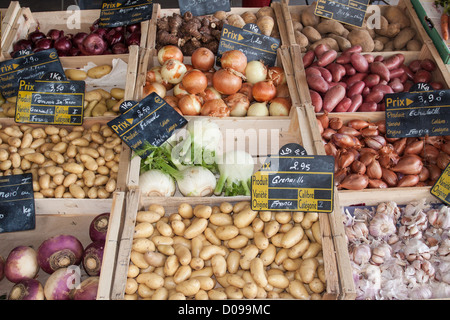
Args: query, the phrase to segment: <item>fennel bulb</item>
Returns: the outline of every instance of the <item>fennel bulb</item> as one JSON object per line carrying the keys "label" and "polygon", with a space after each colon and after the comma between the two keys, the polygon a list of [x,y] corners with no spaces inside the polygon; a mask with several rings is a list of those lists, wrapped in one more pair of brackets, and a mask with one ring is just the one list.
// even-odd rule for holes
{"label": "fennel bulb", "polygon": [[166,197],[173,196],[176,190],[175,180],[168,174],[160,170],[155,169],[151,169],[141,174],[139,178],[139,186],[143,195],[146,196],[157,196]]}
{"label": "fennel bulb", "polygon": [[220,176],[214,191],[215,195],[219,195],[224,191],[225,196],[246,195],[246,196],[250,195],[251,178],[253,174],[255,163],[253,157],[247,152],[239,150],[233,150],[226,153],[221,160],[218,156],[216,161],[218,165]]}
{"label": "fennel bulb", "polygon": [[216,179],[213,173],[209,169],[199,166],[193,166],[181,170],[182,177],[177,177],[177,184],[180,191],[184,196],[190,196],[188,197],[198,196],[202,197],[212,195],[216,186]]}

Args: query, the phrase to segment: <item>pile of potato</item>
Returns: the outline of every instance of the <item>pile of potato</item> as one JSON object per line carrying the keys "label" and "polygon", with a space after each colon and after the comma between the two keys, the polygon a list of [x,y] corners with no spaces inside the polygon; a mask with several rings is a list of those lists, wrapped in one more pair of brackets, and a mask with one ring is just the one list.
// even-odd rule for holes
{"label": "pile of potato", "polygon": [[332,49],[338,51],[344,51],[349,48],[356,45],[362,46],[364,52],[399,51],[420,51],[422,43],[408,16],[398,6],[389,6],[381,7],[381,15],[379,18],[379,28],[373,28],[369,27],[367,21],[371,24],[377,20],[368,14],[362,28],[354,27],[337,21],[319,17],[314,14],[316,1],[302,11],[298,13],[291,13],[296,42],[301,46],[303,51],[312,50],[320,44],[325,44]]}
{"label": "pile of potato", "polygon": [[0,176],[28,173],[32,173],[34,195],[35,199],[42,198],[74,198],[81,199],[85,198],[98,199],[109,198],[116,188],[116,182],[119,169],[119,162],[121,150],[121,139],[105,124],[97,123],[88,128],[81,127],[74,127],[70,130],[63,127],[50,125],[43,127],[39,127],[27,125],[17,125],[0,128]]}
{"label": "pile of potato", "polygon": [[288,212],[252,211],[248,200],[233,204],[224,202],[217,206],[181,204],[176,212],[168,213],[163,206],[154,204],[148,206],[147,210],[137,213],[124,298],[128,300],[145,299],[158,300],[193,299],[197,300],[246,299],[321,299],[326,290],[326,282],[318,214],[314,212]]}

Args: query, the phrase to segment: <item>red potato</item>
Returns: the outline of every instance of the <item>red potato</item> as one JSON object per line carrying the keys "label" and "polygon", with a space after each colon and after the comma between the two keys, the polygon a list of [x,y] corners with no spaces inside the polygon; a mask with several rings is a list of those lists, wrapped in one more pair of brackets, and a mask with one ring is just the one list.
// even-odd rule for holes
{"label": "red potato", "polygon": [[309,88],[318,92],[322,93],[326,93],[329,89],[329,85],[327,81],[321,76],[311,75],[309,75],[306,77]]}
{"label": "red potato", "polygon": [[376,74],[370,74],[366,76],[363,81],[367,87],[371,88],[379,84],[380,82],[380,76]]}
{"label": "red potato", "polygon": [[401,58],[397,55],[393,55],[383,61],[383,63],[387,68],[389,71],[398,68],[401,64]]}
{"label": "red potato", "polygon": [[331,63],[335,60],[337,56],[337,52],[336,51],[331,49],[325,52],[321,55],[320,56],[318,60],[318,66],[323,67],[325,67]]}
{"label": "red potato", "polygon": [[326,92],[325,96],[323,100],[323,110],[329,112],[333,111],[333,110],[345,96],[346,92],[346,90],[343,86],[339,85],[336,85]]}
{"label": "red potato", "polygon": [[334,81],[332,79],[332,75],[330,71],[327,69],[326,68],[317,66],[316,68],[320,71],[322,77],[328,82]]}
{"label": "red potato", "polygon": [[349,76],[355,75],[356,73],[356,71],[350,63],[348,63],[343,65],[346,71],[346,75]]}
{"label": "red potato", "polygon": [[443,89],[443,87],[442,83],[438,82],[435,82],[433,81],[429,83],[431,87],[435,90],[439,90]]}
{"label": "red potato", "polygon": [[364,102],[367,103],[373,103],[377,104],[377,103],[381,102],[384,97],[384,92],[380,90],[372,90],[371,92],[364,97]]}
{"label": "red potato", "polygon": [[372,91],[380,91],[384,93],[382,94],[386,94],[393,93],[393,91],[391,87],[389,85],[385,84],[379,84],[372,88]]}
{"label": "red potato", "polygon": [[410,70],[414,73],[415,73],[421,69],[421,61],[419,60],[413,60],[408,66]]}
{"label": "red potato", "polygon": [[425,70],[431,72],[435,70],[436,69],[436,65],[435,62],[430,59],[425,59],[420,62],[420,67]]}
{"label": "red potato", "polygon": [[385,104],[383,101],[381,104],[380,102],[377,106],[377,111],[385,111]]}
{"label": "red potato", "polygon": [[358,94],[351,97],[351,99],[352,102],[347,112],[354,112],[358,111],[363,102],[363,96],[360,94]]}
{"label": "red potato", "polygon": [[371,90],[370,88],[366,86],[367,87],[364,87],[362,94],[363,97],[365,97],[369,94]]}
{"label": "red potato", "polygon": [[362,92],[366,84],[365,83],[365,82],[360,80],[354,83],[348,88],[347,93],[347,97],[351,98],[354,95],[358,94],[362,94]]}
{"label": "red potato", "polygon": [[403,64],[405,60],[405,56],[403,54],[399,53],[395,55],[398,56],[400,59],[400,63],[399,65]]}
{"label": "red potato", "polygon": [[431,73],[429,71],[422,69],[418,71],[417,71],[414,76],[413,79],[414,83],[419,83],[421,82],[428,83],[431,81],[432,77]]}
{"label": "red potato", "polygon": [[370,72],[374,74],[378,74],[380,76],[381,80],[389,81],[390,79],[390,72],[386,65],[382,62],[377,62],[379,61],[371,63],[370,66]]}
{"label": "red potato", "polygon": [[344,66],[340,64],[335,63],[331,63],[325,68],[330,71],[332,75],[332,81],[335,82],[340,82],[342,78],[346,75],[346,70]]}
{"label": "red potato", "polygon": [[365,54],[363,55],[365,59],[366,59],[369,64],[373,62],[374,62],[374,56],[370,54]]}
{"label": "red potato", "polygon": [[307,51],[303,57],[303,62],[304,68],[308,68],[313,62],[315,58],[315,54],[314,51],[310,50],[311,51]]}
{"label": "red potato", "polygon": [[335,62],[339,64],[346,64],[350,63],[350,58],[352,53],[344,53],[342,54],[338,57],[337,57]]}
{"label": "red potato", "polygon": [[405,71],[398,79],[400,79],[400,80],[403,84],[408,80],[408,76]]}
{"label": "red potato", "polygon": [[311,102],[314,107],[316,113],[321,111],[322,110],[323,102],[321,95],[316,91],[312,90],[309,90],[311,98]]}
{"label": "red potato", "polygon": [[396,78],[400,78],[405,72],[405,70],[399,67],[399,68],[394,69],[390,70],[390,78],[392,79]]}
{"label": "red potato", "polygon": [[380,62],[384,61],[384,56],[380,55],[378,55],[374,57],[374,61],[380,61]]}
{"label": "red potato", "polygon": [[356,73],[356,74],[346,79],[347,86],[349,87],[353,84],[358,81],[364,80],[364,78],[368,75],[365,73]]}
{"label": "red potato", "polygon": [[414,76],[415,71],[414,73],[411,69],[411,68],[405,65],[401,65],[400,68],[402,68],[407,76],[407,77],[409,77],[407,78],[412,80]]}
{"label": "red potato", "polygon": [[333,111],[336,112],[347,112],[350,107],[352,103],[352,100],[349,98],[346,97],[342,99],[334,109]]}
{"label": "red potato", "polygon": [[321,44],[316,47],[315,46],[314,52],[316,57],[319,58],[320,58],[321,55],[327,51],[331,50],[330,49],[327,45],[323,44]]}
{"label": "red potato", "polygon": [[350,57],[350,62],[353,67],[359,72],[364,73],[368,72],[369,68],[369,63],[364,56],[359,53],[352,53]]}
{"label": "red potato", "polygon": [[362,51],[362,46],[358,45],[354,45],[356,46],[353,46],[347,49],[343,52],[344,54],[347,53],[361,53]]}
{"label": "red potato", "polygon": [[373,112],[377,111],[377,103],[373,102],[363,102],[358,110],[358,111],[363,112]]}
{"label": "red potato", "polygon": [[318,68],[316,67],[310,67],[305,70],[305,72],[306,76],[313,75],[318,76],[322,76],[322,74]]}
{"label": "red potato", "polygon": [[406,81],[404,84],[404,92],[409,92],[411,87],[415,84],[414,83],[410,81]]}
{"label": "red potato", "polygon": [[404,88],[404,86],[400,79],[398,78],[394,78],[394,79],[390,81],[388,85],[392,88],[393,92],[397,93],[399,92],[403,92]]}

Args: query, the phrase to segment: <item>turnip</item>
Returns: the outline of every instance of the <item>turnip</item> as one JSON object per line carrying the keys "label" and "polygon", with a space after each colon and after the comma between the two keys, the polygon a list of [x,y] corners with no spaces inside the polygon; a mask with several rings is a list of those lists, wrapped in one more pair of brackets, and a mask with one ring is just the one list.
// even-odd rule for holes
{"label": "turnip", "polygon": [[82,260],[83,266],[87,274],[91,276],[99,276],[101,271],[102,261],[104,250],[105,241],[99,241],[93,242],[86,247],[84,251]]}
{"label": "turnip", "polygon": [[51,274],[60,268],[64,268],[73,265],[78,265],[81,261],[83,253],[83,247],[80,241],[75,237],[71,235],[57,235],[45,240],[38,249],[38,262],[40,267],[47,273]]}
{"label": "turnip", "polygon": [[29,279],[27,280],[23,280],[14,285],[10,291],[8,298],[8,300],[45,300],[44,289],[42,285],[38,280],[34,279]]}
{"label": "turnip", "polygon": [[6,260],[5,265],[4,272],[7,279],[12,282],[17,283],[23,280],[33,279],[37,274],[39,270],[39,266],[37,258],[37,253],[33,248],[26,246],[18,246],[11,251],[8,256]]}
{"label": "turnip", "polygon": [[106,235],[108,230],[110,213],[104,213],[97,215],[92,221],[89,228],[89,235],[91,239],[93,242],[102,240],[103,241],[107,240],[106,239]]}
{"label": "turnip", "polygon": [[98,290],[99,282],[99,277],[95,276],[86,279],[81,282],[80,286],[76,288],[71,292],[70,296],[72,300],[96,300]]}
{"label": "turnip", "polygon": [[44,286],[44,295],[47,300],[70,300],[70,294],[74,287],[74,274],[67,268],[60,268],[51,274],[47,280]]}
{"label": "turnip", "polygon": [[226,196],[244,195],[249,196],[250,192],[251,178],[253,174],[255,164],[251,155],[245,151],[237,150],[232,150],[223,155],[217,157],[217,160],[220,176],[214,191],[217,196],[224,192]]}

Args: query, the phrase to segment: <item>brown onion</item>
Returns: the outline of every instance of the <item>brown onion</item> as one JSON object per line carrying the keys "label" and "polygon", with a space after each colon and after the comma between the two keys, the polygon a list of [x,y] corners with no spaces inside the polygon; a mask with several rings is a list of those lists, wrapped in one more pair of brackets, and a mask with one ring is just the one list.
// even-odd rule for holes
{"label": "brown onion", "polygon": [[341,188],[351,190],[360,190],[364,189],[368,186],[369,180],[368,176],[366,175],[352,174],[348,174],[338,186],[338,188]]}
{"label": "brown onion", "polygon": [[284,83],[277,86],[277,97],[282,97],[289,98],[290,96],[289,88],[287,84],[288,83]]}
{"label": "brown onion", "polygon": [[213,78],[213,87],[222,94],[229,95],[236,93],[241,89],[242,85],[242,78],[235,74],[231,71],[226,69],[220,69],[214,73]]}
{"label": "brown onion", "polygon": [[436,160],[436,164],[441,170],[445,170],[445,169],[448,165],[450,161],[450,155],[446,154],[448,153],[440,152]]}
{"label": "brown onion", "polygon": [[287,83],[286,82],[286,76],[284,71],[283,68],[277,66],[273,66],[268,68],[267,79],[271,80],[275,83],[273,84],[278,87],[279,85]]}
{"label": "brown onion", "polygon": [[353,119],[348,122],[347,125],[348,126],[357,130],[360,130],[365,128],[369,126],[369,122],[364,120],[357,119]]}
{"label": "brown onion", "polygon": [[376,160],[375,160],[371,162],[367,167],[366,173],[369,178],[372,179],[381,179],[382,177],[382,170],[380,163]]}
{"label": "brown onion", "polygon": [[419,176],[417,175],[412,174],[410,175],[404,175],[398,182],[397,187],[412,187],[416,185],[419,181]]}
{"label": "brown onion", "polygon": [[213,87],[207,87],[204,92],[204,93],[200,95],[203,99],[205,101],[215,99],[221,99],[222,97],[222,95]]}
{"label": "brown onion", "polygon": [[398,177],[396,173],[390,169],[382,168],[382,180],[386,182],[389,187],[394,187],[397,185],[398,181]]}
{"label": "brown onion", "polygon": [[350,166],[355,159],[355,154],[344,149],[340,154],[338,158],[338,167],[342,169],[347,167]]}
{"label": "brown onion", "polygon": [[271,100],[276,97],[276,88],[272,80],[263,80],[265,81],[260,81],[254,84],[252,88],[252,94],[254,99],[259,102],[267,102]]}
{"label": "brown onion", "polygon": [[151,82],[149,83],[155,82],[159,82],[160,84],[163,80],[160,72],[161,70],[161,66],[156,66],[147,71],[146,76],[146,82]]}
{"label": "brown onion", "polygon": [[167,60],[174,59],[175,59],[181,62],[183,62],[183,58],[184,58],[183,54],[180,48],[174,45],[167,45],[158,50],[157,57],[158,61],[162,66]]}
{"label": "brown onion", "polygon": [[255,99],[253,99],[252,90],[253,84],[252,84],[248,82],[244,82],[241,87],[239,91],[237,92],[246,94],[250,102],[251,102]]}
{"label": "brown onion", "polygon": [[371,188],[377,188],[379,189],[384,188],[388,188],[388,186],[383,180],[379,179],[369,179],[368,187]]}
{"label": "brown onion", "polygon": [[143,88],[143,98],[154,92],[154,93],[158,94],[161,98],[164,98],[166,95],[167,90],[163,84],[156,82],[152,83],[146,83],[146,84]]}
{"label": "brown onion", "polygon": [[411,155],[406,155],[401,158],[397,164],[393,168],[392,166],[392,171],[399,173],[406,174],[415,174],[415,175],[419,174],[423,166],[422,159],[418,156],[410,154]]}
{"label": "brown onion", "polygon": [[178,107],[184,115],[192,116],[199,115],[201,111],[202,107],[202,102],[201,98],[194,94],[188,94],[181,97],[178,102]]}
{"label": "brown onion", "polygon": [[202,116],[223,117],[228,117],[230,114],[230,109],[226,104],[223,99],[216,99],[212,100],[209,100],[204,103],[201,109],[201,114]]}
{"label": "brown onion", "polygon": [[166,102],[167,103],[171,106],[175,108],[176,107],[178,107],[178,104],[179,98],[176,97],[172,95],[170,96],[166,96],[164,99]]}
{"label": "brown onion", "polygon": [[355,146],[355,141],[352,136],[337,133],[332,136],[332,142],[337,146],[342,148],[346,148]]}
{"label": "brown onion", "polygon": [[329,127],[335,130],[338,130],[342,128],[343,127],[343,123],[342,119],[335,117],[329,119]]}
{"label": "brown onion", "polygon": [[288,98],[278,97],[274,97],[269,103],[269,115],[272,116],[288,116],[290,112],[291,106],[292,105],[290,99]]}
{"label": "brown onion", "polygon": [[361,161],[357,160],[356,160],[351,164],[350,168],[353,173],[358,174],[365,174],[366,172],[366,167]]}
{"label": "brown onion", "polygon": [[202,71],[206,72],[212,69],[214,65],[215,61],[215,54],[209,49],[205,47],[199,47],[192,53],[191,58],[191,62],[194,68],[198,69]]}
{"label": "brown onion", "polygon": [[183,77],[181,82],[186,91],[187,91],[192,94],[199,94],[204,92],[204,91],[207,87],[208,83],[206,75],[201,71],[197,69],[192,69],[194,70],[187,71]]}
{"label": "brown onion", "polygon": [[223,100],[230,109],[230,115],[233,116],[238,116],[240,117],[245,116],[250,105],[250,102],[247,96],[247,95],[239,92],[228,96]]}
{"label": "brown onion", "polygon": [[252,84],[265,80],[267,77],[268,68],[264,65],[264,63],[258,60],[253,60],[249,62],[248,62],[247,66],[245,70],[245,76],[248,82]]}
{"label": "brown onion", "polygon": [[169,59],[162,65],[161,70],[161,75],[163,79],[164,80],[172,84],[176,84],[181,82],[184,75],[187,71],[187,66],[178,60],[174,59]]}
{"label": "brown onion", "polygon": [[325,129],[329,127],[329,122],[330,120],[328,116],[328,113],[324,113],[320,115],[319,114],[316,118],[321,122],[323,128]]}
{"label": "brown onion", "polygon": [[216,71],[207,71],[209,72],[204,72],[205,75],[207,79],[208,85],[208,87],[212,87],[213,85],[213,81],[212,83],[213,76],[215,72]]}
{"label": "brown onion", "polygon": [[247,58],[245,54],[241,51],[239,50],[231,50],[224,52],[220,60],[221,66],[223,68],[229,68],[233,69],[238,72],[244,74],[247,66]]}
{"label": "brown onion", "polygon": [[179,83],[174,86],[173,91],[174,96],[177,96],[175,97],[180,98],[185,95],[190,93],[184,88],[185,87],[181,84],[183,83]]}
{"label": "brown onion", "polygon": [[404,154],[414,154],[418,155],[419,154],[423,151],[424,147],[424,141],[422,140],[418,140],[413,142],[412,142],[405,147]]}

